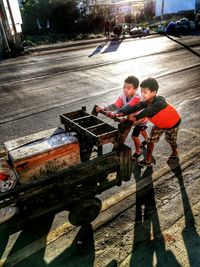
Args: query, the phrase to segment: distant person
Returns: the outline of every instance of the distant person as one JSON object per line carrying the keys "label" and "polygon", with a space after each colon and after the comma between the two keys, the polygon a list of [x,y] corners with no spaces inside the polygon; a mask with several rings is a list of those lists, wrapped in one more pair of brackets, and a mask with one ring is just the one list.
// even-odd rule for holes
{"label": "distant person", "polygon": [[198,30],[199,28],[200,14],[200,10],[197,10],[195,14],[195,29]]}
{"label": "distant person", "polygon": [[123,116],[142,110],[142,111],[131,118],[133,122],[147,117],[154,125],[152,129],[149,137],[147,140],[147,152],[146,159],[140,160],[142,161],[137,161],[139,165],[144,166],[150,167],[152,164],[152,154],[154,147],[154,143],[158,142],[162,134],[165,133],[166,141],[171,145],[172,153],[168,160],[179,161],[178,153],[177,148],[177,136],[181,119],[178,113],[175,108],[171,105],[161,96],[157,96],[157,92],[159,87],[158,82],[153,78],[148,78],[141,83],[141,93],[144,100],[136,105],[133,106],[127,105],[118,110],[115,114],[112,114],[112,117],[117,116]]}
{"label": "distant person", "polygon": [[116,36],[117,34],[118,39],[122,33],[122,26],[121,25],[117,25],[117,27],[116,25],[113,31]]}
{"label": "distant person", "polygon": [[[117,99],[114,104],[109,105],[105,107],[96,106],[96,111],[98,112],[102,110],[107,111],[114,111],[119,109],[127,105],[131,108],[133,107],[141,101],[141,97],[138,91],[137,91],[139,83],[139,81],[136,77],[132,76],[128,76],[124,81],[123,92]],[[132,157],[133,160],[135,160],[141,155],[140,146],[145,145],[145,141],[148,138],[146,128],[148,127],[146,126],[147,120],[148,119],[144,118],[143,119],[139,121],[137,125],[133,128],[132,137],[135,147],[135,151]],[[127,137],[131,129],[134,124],[131,120],[132,113],[128,118],[126,131],[125,138]],[[139,137],[140,133],[141,133],[144,139],[145,139],[141,144]]]}
{"label": "distant person", "polygon": [[107,19],[106,18],[104,29],[105,27],[105,36],[108,36],[109,38],[110,32],[110,21]]}

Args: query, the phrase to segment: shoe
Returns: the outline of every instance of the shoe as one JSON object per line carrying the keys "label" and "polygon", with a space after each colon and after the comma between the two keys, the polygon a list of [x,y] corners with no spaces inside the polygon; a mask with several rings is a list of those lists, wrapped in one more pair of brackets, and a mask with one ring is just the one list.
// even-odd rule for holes
{"label": "shoe", "polygon": [[142,147],[145,147],[147,144],[148,143],[144,140],[144,142],[143,140],[140,146]]}
{"label": "shoe", "polygon": [[132,156],[132,160],[136,160],[141,156],[142,152],[138,153],[140,154],[134,153]]}
{"label": "shoe", "polygon": [[171,154],[169,158],[168,157],[168,161],[172,160],[173,161],[179,162],[179,157],[177,155]]}
{"label": "shoe", "polygon": [[143,167],[147,166],[145,167],[152,167],[153,163],[152,165],[152,161],[151,163],[147,163],[145,159],[141,160],[138,160],[136,161],[139,166]]}
{"label": "shoe", "polygon": [[9,220],[17,214],[18,214],[18,208],[16,207],[6,206],[8,207],[1,208],[0,211],[0,224],[1,224]]}

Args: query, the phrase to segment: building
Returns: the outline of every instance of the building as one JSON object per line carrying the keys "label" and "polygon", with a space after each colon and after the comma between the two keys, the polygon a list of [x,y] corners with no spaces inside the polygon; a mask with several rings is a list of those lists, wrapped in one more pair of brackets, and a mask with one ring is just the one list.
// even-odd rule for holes
{"label": "building", "polygon": [[117,13],[122,13],[125,15],[131,15],[135,16],[143,10],[144,10],[145,6],[149,4],[150,2],[153,3],[157,0],[90,0],[90,6],[99,5],[97,6],[105,7],[109,7],[110,9],[111,14],[114,15]]}
{"label": "building", "polygon": [[95,5],[102,6],[106,7],[105,6],[110,8],[111,14],[121,13],[134,15],[134,16],[138,14],[141,10],[144,10],[145,5],[146,5],[151,2],[154,3],[155,13],[156,16],[160,16],[162,12],[162,3],[163,5],[163,14],[171,13],[175,13],[179,11],[186,10],[199,10],[200,8],[200,0],[147,0],[90,0],[90,6]]}
{"label": "building", "polygon": [[113,14],[120,13],[124,13],[124,15],[130,14],[133,15],[139,14],[137,13],[141,11],[140,10],[144,9],[144,2],[146,1],[123,0],[111,0],[111,13]]}
{"label": "building", "polygon": [[22,28],[21,29],[22,22],[21,15],[18,2],[17,0],[0,0],[0,55],[2,58],[2,55],[6,53],[6,52],[13,55],[18,53],[23,50],[23,48],[21,40]]}

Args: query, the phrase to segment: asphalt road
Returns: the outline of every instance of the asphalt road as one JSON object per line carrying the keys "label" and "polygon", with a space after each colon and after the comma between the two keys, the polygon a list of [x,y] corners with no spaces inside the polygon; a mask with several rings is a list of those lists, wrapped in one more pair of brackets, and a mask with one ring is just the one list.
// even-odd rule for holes
{"label": "asphalt road", "polygon": [[[124,79],[131,74],[138,76],[140,80],[150,76],[157,78],[160,85],[159,94],[163,96],[178,109],[182,118],[179,137],[179,149],[181,157],[199,145],[200,128],[199,121],[200,57],[200,41],[198,36],[173,37],[174,40],[164,36],[160,36],[133,40],[113,41],[96,45],[83,46],[80,50],[65,49],[31,54],[21,57],[0,62],[0,143],[36,132],[59,126],[59,114],[78,109],[82,106],[86,106],[89,112],[95,104],[105,104],[112,103],[121,92]],[[157,163],[154,167],[155,171],[165,166],[170,152],[163,137],[153,152]],[[108,194],[117,193],[131,184],[133,181],[102,195],[100,199],[106,199]],[[65,220],[65,216],[61,215],[54,224],[54,228],[58,227]],[[68,237],[71,242],[76,242],[74,235]],[[129,139],[127,144],[132,145]]]}
{"label": "asphalt road", "polygon": [[[59,125],[59,115],[66,112],[76,110],[85,105],[90,112],[95,104],[105,104],[112,103],[121,92],[124,79],[131,74],[138,76],[141,82],[144,78],[151,76],[157,78],[160,85],[159,94],[163,96],[178,109],[182,118],[182,122],[180,134],[180,149],[195,146],[197,142],[196,134],[199,134],[199,113],[198,104],[199,100],[200,62],[200,45],[199,36],[173,37],[174,41],[164,36],[159,36],[132,40],[132,39],[116,41],[86,46],[80,50],[63,49],[49,52],[36,53],[0,62],[0,143],[29,134],[55,127]],[[161,142],[156,152],[158,167],[169,152],[167,145]]]}

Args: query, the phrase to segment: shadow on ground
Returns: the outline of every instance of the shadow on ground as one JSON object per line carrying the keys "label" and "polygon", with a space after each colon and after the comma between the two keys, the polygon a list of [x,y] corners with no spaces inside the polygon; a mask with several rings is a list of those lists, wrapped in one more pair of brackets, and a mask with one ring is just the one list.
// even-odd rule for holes
{"label": "shadow on ground", "polygon": [[[109,42],[105,42],[99,45],[88,57],[91,57],[100,53],[102,54],[107,53],[118,51],[116,50],[118,49],[120,45],[123,40],[124,39],[112,39],[114,40],[110,40]],[[108,43],[109,43],[109,44],[105,50],[103,52],[102,50]]]}
{"label": "shadow on ground", "polygon": [[198,57],[200,57],[200,54],[193,49],[187,45],[176,39],[173,37],[177,37],[181,39],[181,36],[179,35],[173,35],[169,36],[171,35],[166,35],[168,38],[174,42],[175,42],[183,47],[190,52]]}
{"label": "shadow on ground", "polygon": [[100,53],[101,53],[101,51],[107,43],[108,42],[104,42],[98,46],[92,53],[93,54],[91,54],[87,57],[91,57]]}
{"label": "shadow on ground", "polygon": [[[147,168],[142,175],[141,168],[135,165],[133,169],[137,187],[138,182],[145,178],[149,180],[149,186],[139,191],[137,189],[136,198],[136,205],[135,222],[133,244],[133,250],[129,266],[133,267],[148,267],[155,266],[155,261],[157,266],[181,266],[171,250],[166,250],[165,239],[161,231],[159,219],[156,207],[155,195],[152,178],[153,168]],[[200,239],[195,227],[195,222],[190,203],[185,187],[181,167],[178,162],[168,161],[168,165],[170,166],[171,170],[177,178],[179,183],[185,219],[185,227],[182,232],[182,235],[188,257],[189,265],[195,267],[200,266],[200,261],[198,248],[200,247]]]}
{"label": "shadow on ground", "polygon": [[[56,247],[51,248],[53,255],[50,256],[56,257],[52,261],[48,263],[44,258],[46,250],[47,237],[53,222],[53,217],[49,217],[39,222],[38,219],[34,224],[28,225],[22,230],[16,241],[9,254],[9,258],[4,262],[3,267],[9,266],[22,267],[32,266],[37,267],[92,267],[94,262],[95,256],[94,242],[93,235],[93,230],[91,224],[85,226],[80,229],[77,234],[70,246],[67,246],[67,239],[67,235],[65,235],[66,239],[66,244],[64,241],[62,246],[67,248],[63,252],[59,254]],[[26,246],[30,244],[34,247],[34,241],[37,241],[37,245],[38,247],[38,238],[41,248],[41,249],[33,254],[32,254],[30,246],[29,249],[30,256],[26,255],[21,252],[19,258],[25,258],[16,261],[12,256],[12,254],[18,251]],[[1,240],[0,251],[2,255],[6,247],[9,236],[1,235]],[[27,249],[23,251],[27,254]]]}
{"label": "shadow on ground", "polygon": [[[166,249],[164,237],[161,230],[159,219],[156,207],[155,195],[152,178],[153,168],[147,168],[142,175],[141,168],[136,165],[134,167],[134,175],[136,182],[137,187],[138,182],[145,178],[149,180],[149,185],[145,188],[139,191],[137,189],[136,198],[136,208],[135,221],[133,243],[133,250],[129,266],[133,267],[139,267],[164,266],[171,266],[176,267],[181,266],[171,251]],[[156,264],[154,263],[156,258]]]}
{"label": "shadow on ground", "polygon": [[115,40],[111,40],[108,47],[101,53],[108,53],[117,51],[119,47],[123,40],[124,39],[113,39]]}
{"label": "shadow on ground", "polygon": [[175,169],[172,162],[168,162],[169,166],[170,166],[173,173],[174,173],[178,180],[181,191],[181,195],[182,199],[183,207],[185,218],[185,227],[182,232],[183,239],[187,253],[189,262],[191,266],[195,267],[200,266],[199,247],[200,249],[200,238],[198,234],[195,226],[195,222],[192,210],[188,196],[185,188],[183,175],[182,174],[182,170],[180,165],[178,165]]}

